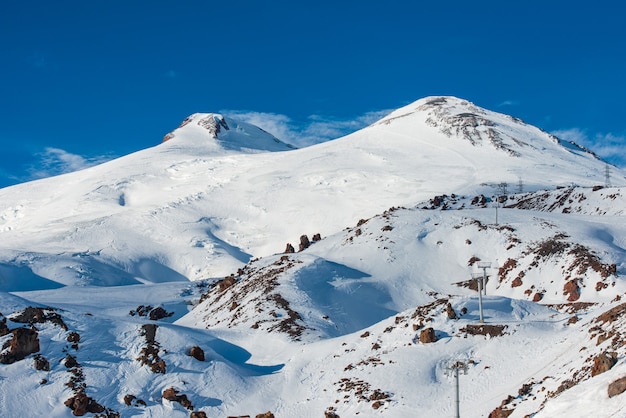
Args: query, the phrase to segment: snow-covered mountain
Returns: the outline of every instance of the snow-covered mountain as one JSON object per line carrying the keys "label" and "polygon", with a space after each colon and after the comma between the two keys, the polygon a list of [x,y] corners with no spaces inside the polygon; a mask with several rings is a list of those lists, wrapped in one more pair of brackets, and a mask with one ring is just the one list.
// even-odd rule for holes
{"label": "snow-covered mountain", "polygon": [[[0,189],[0,335],[6,323],[0,378],[0,405],[16,417],[22,412],[22,398],[28,394],[34,415],[62,417],[85,411],[101,416],[189,416],[192,410],[216,417],[271,413],[278,417],[337,416],[454,416],[454,383],[443,375],[450,360],[468,365],[468,376],[460,376],[462,416],[525,417],[581,416],[626,416],[622,394],[609,398],[607,385],[626,375],[623,308],[626,228],[622,218],[626,204],[620,187],[603,187],[609,169],[612,184],[623,184],[625,172],[598,159],[591,151],[561,140],[515,118],[483,109],[454,97],[428,97],[397,110],[367,128],[328,142],[298,150],[257,127],[217,114],[193,114],[156,146],[83,171]],[[488,261],[486,294],[479,299],[476,279]],[[32,348],[26,353],[17,348],[20,337]],[[27,324],[37,332],[17,332]],[[485,325],[478,322],[482,303]]]}

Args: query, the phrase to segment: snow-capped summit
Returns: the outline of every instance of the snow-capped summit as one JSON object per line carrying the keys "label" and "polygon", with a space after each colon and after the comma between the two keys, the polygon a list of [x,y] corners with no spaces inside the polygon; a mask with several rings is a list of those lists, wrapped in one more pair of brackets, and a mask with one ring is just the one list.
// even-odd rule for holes
{"label": "snow-capped summit", "polygon": [[179,144],[184,143],[188,145],[212,146],[218,149],[245,152],[276,151],[284,151],[294,149],[292,145],[285,143],[255,125],[235,120],[216,113],[195,113],[186,118],[177,129],[169,133],[164,137],[163,142],[167,142],[174,139],[174,143]]}
{"label": "snow-capped summit", "polygon": [[393,112],[375,124],[380,125],[396,125],[395,129],[402,130],[410,126],[425,125],[453,141],[464,141],[476,147],[489,147],[503,152],[513,157],[537,157],[533,154],[553,151],[560,152],[566,150],[571,153],[582,155],[592,160],[597,159],[594,153],[574,143],[565,143],[554,136],[526,123],[518,118],[484,109],[468,101],[454,97],[446,96],[439,97],[428,97],[414,102]]}

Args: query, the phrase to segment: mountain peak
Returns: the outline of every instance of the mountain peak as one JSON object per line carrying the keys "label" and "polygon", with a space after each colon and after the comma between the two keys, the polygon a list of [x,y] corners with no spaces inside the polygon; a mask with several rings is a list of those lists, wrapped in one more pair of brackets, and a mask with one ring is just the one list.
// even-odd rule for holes
{"label": "mountain peak", "polygon": [[554,136],[515,117],[482,108],[469,101],[451,96],[431,96],[416,101],[408,105],[398,109],[379,121],[374,125],[424,125],[453,140],[458,139],[477,147],[484,146],[489,146],[505,153],[513,157],[521,157],[543,152],[547,149],[556,150],[562,148],[572,153],[583,155],[596,159],[594,153],[574,143],[565,143]]}
{"label": "mountain peak", "polygon": [[215,148],[225,150],[245,152],[276,151],[284,151],[294,149],[295,147],[280,140],[257,126],[226,117],[218,113],[194,113],[183,120],[179,127],[162,138],[164,143],[173,140],[177,143],[185,143],[189,145],[208,145]]}

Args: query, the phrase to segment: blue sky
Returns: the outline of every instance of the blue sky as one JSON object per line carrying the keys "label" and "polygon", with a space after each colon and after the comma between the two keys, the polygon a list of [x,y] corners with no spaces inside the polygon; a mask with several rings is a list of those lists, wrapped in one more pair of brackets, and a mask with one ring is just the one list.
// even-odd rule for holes
{"label": "blue sky", "polygon": [[354,131],[388,111],[429,95],[455,95],[490,109],[511,114],[541,128],[585,145],[615,164],[626,167],[626,43],[625,6],[617,1],[574,2],[557,0],[493,1],[315,1],[159,1],[70,1],[24,0],[0,2],[0,53],[2,57],[0,99],[0,187],[84,167],[155,145],[188,115],[197,112],[223,112],[263,122],[284,139],[304,145]]}

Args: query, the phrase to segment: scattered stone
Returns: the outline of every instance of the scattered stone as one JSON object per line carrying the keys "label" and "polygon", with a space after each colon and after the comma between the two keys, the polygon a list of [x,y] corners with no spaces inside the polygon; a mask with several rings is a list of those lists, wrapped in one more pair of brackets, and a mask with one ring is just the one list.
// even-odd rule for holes
{"label": "scattered stone", "polygon": [[162,394],[163,398],[174,402],[178,402],[184,407],[189,410],[194,410],[193,406],[191,402],[186,395],[178,395],[179,391],[171,387],[164,390]]}
{"label": "scattered stone", "polygon": [[43,356],[39,354],[34,357],[34,366],[36,370],[45,371],[50,371],[50,364],[48,360]]}
{"label": "scattered stone", "polygon": [[420,343],[433,343],[437,341],[435,330],[431,327],[425,329],[420,332],[419,339]]}
{"label": "scattered stone", "polygon": [[299,250],[300,252],[306,249],[310,246],[310,242],[307,236],[308,235],[302,235],[300,238]]}
{"label": "scattered stone", "polygon": [[80,367],[80,365],[77,361],[75,357],[69,354],[65,357],[65,358],[63,362],[66,368],[70,369],[76,367]]}
{"label": "scattered stone", "polygon": [[450,302],[448,302],[446,306],[446,312],[448,319],[457,319],[457,315],[452,306]]}
{"label": "scattered stone", "polygon": [[149,319],[152,320],[158,320],[172,316],[175,312],[167,312],[164,308],[160,307],[159,307],[152,309],[149,314]]}
{"label": "scattered stone", "polygon": [[205,361],[205,354],[203,350],[198,346],[193,346],[190,350],[189,355],[195,358],[196,360],[201,361]]}
{"label": "scattered stone", "polygon": [[75,416],[82,416],[89,412],[90,413],[100,413],[105,411],[105,408],[90,397],[87,396],[83,391],[79,391],[72,397],[68,399],[63,403],[70,408]]}
{"label": "scattered stone", "polygon": [[290,254],[291,253],[295,253],[295,249],[292,244],[288,243],[287,243],[285,248],[284,253]]}
{"label": "scattered stone", "polygon": [[616,353],[611,353],[605,352],[594,358],[594,363],[591,370],[591,376],[593,377],[609,370],[617,363],[617,357]]}
{"label": "scattered stone", "polygon": [[623,377],[618,379],[609,384],[608,389],[608,394],[609,398],[616,396],[626,391],[626,376]]}
{"label": "scattered stone", "polygon": [[578,280],[574,279],[569,281],[564,285],[563,292],[563,294],[568,296],[567,300],[570,302],[574,302],[580,298],[580,289],[578,284]]}
{"label": "scattered stone", "polygon": [[268,411],[268,412],[261,414],[257,414],[255,418],[275,418],[274,414],[272,412]]}
{"label": "scattered stone", "polygon": [[466,327],[461,329],[460,331],[472,335],[483,335],[492,337],[496,337],[504,335],[504,330],[508,327],[505,325],[485,325],[487,324],[476,325],[468,324]]}
{"label": "scattered stone", "polygon": [[190,418],[207,418],[207,416],[205,412],[201,411],[195,411],[190,414]]}
{"label": "scattered stone", "polygon": [[26,323],[32,326],[34,323],[41,323],[50,322],[61,327],[63,329],[67,331],[68,329],[61,316],[52,309],[50,308],[28,307],[25,310],[11,318],[12,321],[20,323]]}

